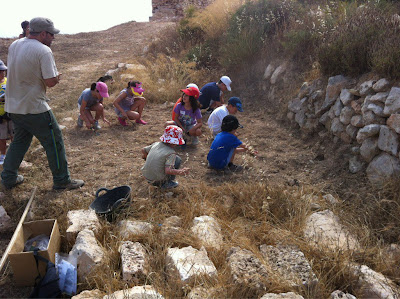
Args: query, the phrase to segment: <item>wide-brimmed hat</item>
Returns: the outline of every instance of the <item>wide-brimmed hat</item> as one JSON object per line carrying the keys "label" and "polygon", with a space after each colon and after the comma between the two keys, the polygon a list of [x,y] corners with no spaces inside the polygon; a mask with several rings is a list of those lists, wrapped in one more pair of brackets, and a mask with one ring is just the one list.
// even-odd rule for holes
{"label": "wide-brimmed hat", "polygon": [[177,126],[173,125],[170,125],[165,128],[164,133],[160,138],[161,141],[165,143],[173,144],[177,145],[181,145],[185,144],[185,142],[183,138],[183,132],[181,128]]}
{"label": "wide-brimmed hat", "polygon": [[1,59],[0,61],[0,71],[3,71],[9,69],[7,67]]}
{"label": "wide-brimmed hat", "polygon": [[44,31],[48,32],[52,34],[57,34],[61,31],[60,30],[55,28],[53,23],[50,19],[41,17],[37,17],[35,18],[34,18],[29,22],[30,32],[37,33]]}
{"label": "wide-brimmed hat", "polygon": [[106,84],[107,83],[101,82],[97,82],[96,84],[96,88],[99,92],[102,97],[104,97],[108,98],[109,96],[108,92],[108,88]]}
{"label": "wide-brimmed hat", "polygon": [[196,100],[200,96],[200,92],[198,88],[194,87],[190,87],[188,88],[180,90],[185,93],[186,95],[193,96]]}

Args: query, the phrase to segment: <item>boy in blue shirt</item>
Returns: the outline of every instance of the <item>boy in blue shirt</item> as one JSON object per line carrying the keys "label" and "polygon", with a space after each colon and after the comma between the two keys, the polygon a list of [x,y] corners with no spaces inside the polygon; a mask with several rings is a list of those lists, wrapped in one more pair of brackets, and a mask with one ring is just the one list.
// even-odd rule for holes
{"label": "boy in blue shirt", "polygon": [[207,159],[210,167],[216,169],[222,169],[227,168],[232,171],[238,171],[242,170],[242,167],[234,164],[233,163],[234,158],[236,153],[244,152],[248,150],[247,146],[240,141],[236,136],[236,131],[239,127],[239,123],[237,119],[234,115],[228,115],[223,118],[221,128],[222,132],[217,135],[214,140],[212,144],[209,152],[207,156]]}

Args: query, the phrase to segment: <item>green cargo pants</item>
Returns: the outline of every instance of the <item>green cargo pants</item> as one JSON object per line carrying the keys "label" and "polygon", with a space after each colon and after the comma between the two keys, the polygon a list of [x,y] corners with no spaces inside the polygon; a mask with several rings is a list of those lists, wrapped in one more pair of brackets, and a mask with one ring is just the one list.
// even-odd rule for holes
{"label": "green cargo pants", "polygon": [[26,153],[30,146],[33,136],[39,140],[46,152],[48,161],[53,177],[53,181],[54,185],[62,185],[70,182],[70,176],[67,163],[64,144],[62,134],[54,115],[51,110],[38,114],[10,114],[10,118],[14,123],[14,138],[7,152],[1,175],[2,183],[7,187],[11,187],[15,184],[18,173],[18,169]]}

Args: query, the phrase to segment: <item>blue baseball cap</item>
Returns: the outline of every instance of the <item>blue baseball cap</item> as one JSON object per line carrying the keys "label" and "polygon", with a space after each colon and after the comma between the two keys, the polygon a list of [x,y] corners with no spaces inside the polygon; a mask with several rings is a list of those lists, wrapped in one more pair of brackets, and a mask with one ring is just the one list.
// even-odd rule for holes
{"label": "blue baseball cap", "polygon": [[238,111],[243,112],[242,103],[240,99],[241,98],[236,97],[232,97],[228,100],[228,104],[229,104],[233,106],[237,107]]}

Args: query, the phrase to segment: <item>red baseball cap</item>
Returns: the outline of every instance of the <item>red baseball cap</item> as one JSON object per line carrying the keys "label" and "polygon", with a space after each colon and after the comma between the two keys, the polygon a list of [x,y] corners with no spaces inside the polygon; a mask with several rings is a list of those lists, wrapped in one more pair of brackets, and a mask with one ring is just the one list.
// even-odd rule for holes
{"label": "red baseball cap", "polygon": [[180,90],[185,93],[187,95],[192,96],[197,99],[199,97],[200,93],[199,89],[194,87],[190,87],[188,88]]}

